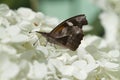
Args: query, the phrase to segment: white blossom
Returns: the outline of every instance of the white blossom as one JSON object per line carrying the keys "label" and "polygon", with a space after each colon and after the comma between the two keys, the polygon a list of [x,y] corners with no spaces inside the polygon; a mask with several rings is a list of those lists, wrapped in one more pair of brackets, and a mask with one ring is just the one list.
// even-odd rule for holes
{"label": "white blossom", "polygon": [[34,61],[33,64],[30,64],[30,72],[29,70],[28,78],[35,79],[44,79],[44,78],[47,74],[47,65],[46,67],[45,63],[39,63],[36,61]]}
{"label": "white blossom", "polygon": [[100,9],[102,9],[102,11],[100,15],[100,19],[101,23],[105,30],[105,37],[108,43],[111,43],[109,45],[113,47],[119,48],[120,50],[120,45],[119,47],[120,43],[120,36],[119,38],[120,34],[120,25],[119,27],[120,19],[120,7],[119,9],[120,5],[120,0],[92,0],[94,4],[95,3],[98,7],[99,6]]}

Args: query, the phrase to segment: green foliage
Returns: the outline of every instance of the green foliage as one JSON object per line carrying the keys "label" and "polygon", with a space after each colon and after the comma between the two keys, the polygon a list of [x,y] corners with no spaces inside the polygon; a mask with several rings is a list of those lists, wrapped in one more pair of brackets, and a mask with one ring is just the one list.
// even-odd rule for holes
{"label": "green foliage", "polygon": [[7,4],[11,9],[16,9],[20,7],[30,7],[30,0],[0,0],[0,4],[1,3]]}

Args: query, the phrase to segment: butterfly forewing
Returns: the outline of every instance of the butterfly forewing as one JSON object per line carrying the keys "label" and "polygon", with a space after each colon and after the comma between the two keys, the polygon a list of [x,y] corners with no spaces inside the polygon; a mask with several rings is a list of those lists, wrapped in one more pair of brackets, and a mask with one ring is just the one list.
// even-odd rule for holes
{"label": "butterfly forewing", "polygon": [[[87,24],[87,21],[84,14],[82,15],[80,15],[72,17],[66,20],[61,23],[50,32],[50,35],[55,38],[62,38],[60,37],[68,36],[69,35],[69,31],[70,31],[72,27],[77,26],[79,26],[79,28],[82,28],[82,25]],[[83,19],[85,21],[84,24],[82,23]]]}

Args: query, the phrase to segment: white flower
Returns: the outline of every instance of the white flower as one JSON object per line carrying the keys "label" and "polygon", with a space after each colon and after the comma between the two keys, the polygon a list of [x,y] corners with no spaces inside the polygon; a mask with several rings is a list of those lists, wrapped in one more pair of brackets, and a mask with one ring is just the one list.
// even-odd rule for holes
{"label": "white flower", "polygon": [[0,15],[4,16],[6,14],[9,12],[9,7],[7,5],[3,4],[1,4],[0,7]]}
{"label": "white flower", "polygon": [[25,8],[19,8],[17,11],[18,15],[23,19],[21,20],[30,20],[34,19],[35,15],[35,11],[34,13],[31,9]]}
{"label": "white flower", "polygon": [[120,9],[119,8],[120,4],[119,6],[120,2],[119,0],[90,0],[102,9],[102,10],[107,11],[112,11],[116,13],[120,14]]}
{"label": "white flower", "polygon": [[[98,78],[98,79],[102,79],[102,77],[106,77],[103,79],[109,79],[109,76],[111,79],[115,79],[114,78],[116,79],[115,80],[119,79],[118,75],[116,78],[115,77],[114,74],[112,77],[112,73],[113,74],[117,72],[118,73],[120,72],[119,69],[119,64],[120,66],[119,61],[120,54],[119,50],[117,50],[108,46],[108,44],[106,44],[106,41],[101,39],[101,38],[94,36],[86,36],[82,42],[78,50],[79,53],[80,51],[79,57],[82,58],[82,56],[86,56],[87,53],[90,53],[93,58],[94,62],[91,63],[94,63],[98,66],[95,68],[93,68],[94,69],[90,71],[87,80],[90,80],[88,79],[92,80]],[[104,71],[105,72],[104,75],[100,75],[103,74]],[[83,44],[85,48],[81,48],[83,47]],[[93,69],[89,67],[88,67],[88,68]],[[85,69],[86,71],[88,70],[86,69]],[[90,60],[92,60],[91,58]],[[94,65],[93,67],[95,67]]]}
{"label": "white flower", "polygon": [[19,68],[18,64],[15,62],[18,62],[13,60],[16,60],[17,56],[16,55],[16,51],[13,47],[6,45],[1,45],[0,43],[0,73],[1,71],[0,75],[0,79],[3,80],[9,80],[15,77],[16,77],[19,72],[20,69]]}
{"label": "white flower", "polygon": [[10,24],[8,20],[2,17],[0,17],[0,23],[1,27],[0,28],[8,27]]}
{"label": "white flower", "polygon": [[5,60],[2,64],[0,62],[1,66],[0,71],[1,72],[0,79],[3,80],[9,80],[15,77],[16,77],[17,73],[18,75],[19,70],[19,66],[15,63],[10,62],[9,60]]}
{"label": "white flower", "polygon": [[99,6],[101,10],[102,9],[103,10],[100,15],[101,24],[102,24],[105,30],[105,37],[110,46],[112,46],[114,49],[114,47],[120,49],[120,45],[119,47],[120,43],[120,36],[119,38],[120,34],[120,25],[119,27],[120,19],[120,15],[119,17],[120,13],[120,7],[119,9],[120,5],[120,0],[93,0],[93,2]]}
{"label": "white flower", "polygon": [[75,70],[73,74],[76,78],[81,80],[85,80],[89,74],[89,72],[90,72],[97,68],[98,67],[98,63],[97,65],[95,61],[92,57],[93,56],[88,55],[84,55],[83,60],[77,61],[76,61],[72,64],[75,68]]}
{"label": "white flower", "polygon": [[30,71],[28,75],[28,78],[35,79],[44,79],[46,77],[47,73],[47,68],[45,64],[46,63],[40,63],[36,61],[34,61],[33,64],[30,64]]}
{"label": "white flower", "polygon": [[9,42],[24,42],[28,40],[28,37],[26,35],[22,34],[20,34],[20,29],[16,26],[13,26],[9,27],[5,29],[4,28],[4,33],[3,31],[4,35],[1,35],[2,39],[2,42],[6,43]]}
{"label": "white flower", "polygon": [[[107,41],[112,42],[116,41],[117,35],[118,34],[117,30],[119,26],[119,17],[113,12],[105,12],[100,15],[101,22],[105,30],[105,36],[107,40]],[[111,35],[110,36],[110,34],[111,34]]]}

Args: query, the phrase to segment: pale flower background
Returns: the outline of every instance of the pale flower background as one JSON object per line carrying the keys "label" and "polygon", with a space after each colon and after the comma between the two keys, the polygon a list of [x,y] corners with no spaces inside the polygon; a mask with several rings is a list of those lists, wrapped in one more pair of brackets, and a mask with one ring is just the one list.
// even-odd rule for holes
{"label": "pale flower background", "polygon": [[102,10],[102,11],[99,17],[100,17],[101,23],[103,26],[105,30],[105,34],[106,32],[105,37],[105,38],[108,43],[110,43],[111,46],[112,44],[112,46],[120,49],[120,0],[91,0],[92,2],[99,6]]}
{"label": "pale flower background", "polygon": [[[76,51],[72,51],[68,50],[56,45],[52,45],[51,43],[45,43],[47,42],[44,37],[34,31],[41,31],[48,32],[52,30],[58,23],[59,25],[59,20],[56,18],[49,17],[40,12],[34,12],[30,9],[26,8],[19,8],[18,10],[14,11],[10,9],[7,5],[3,4],[0,5],[0,80],[120,80],[120,75],[119,77],[120,71],[120,25],[119,27],[120,20],[118,7],[114,7],[113,8],[111,3],[113,3],[117,6],[120,2],[120,1],[116,0],[115,1],[119,1],[115,3],[115,2],[111,0],[94,0],[94,2],[99,3],[97,2],[101,3],[100,6],[103,10],[103,11],[100,15],[101,22],[104,27],[106,31],[106,33],[105,38],[101,38],[93,35],[88,35],[84,37],[81,44],[77,50]],[[109,5],[107,10],[106,8],[105,5]],[[104,3],[108,1],[109,4]]]}

